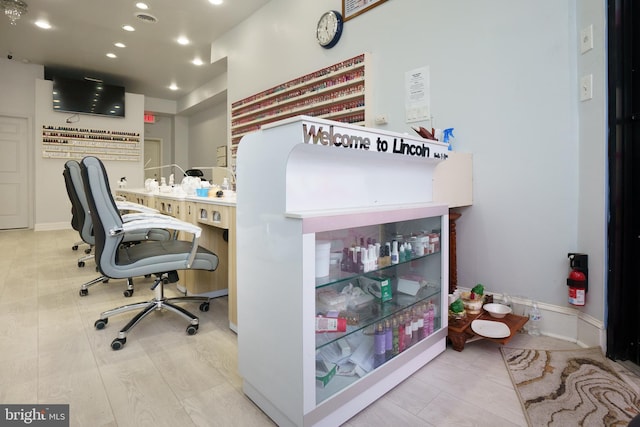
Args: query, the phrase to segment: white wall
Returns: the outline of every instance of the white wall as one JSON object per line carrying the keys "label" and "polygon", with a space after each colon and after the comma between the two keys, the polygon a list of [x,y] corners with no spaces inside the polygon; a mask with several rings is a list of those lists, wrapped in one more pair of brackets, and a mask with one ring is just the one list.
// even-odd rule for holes
{"label": "white wall", "polygon": [[[458,224],[458,276],[461,287],[482,283],[490,290],[520,295],[561,306],[568,306],[565,281],[568,271],[567,252],[590,252],[590,267],[596,272],[590,279],[590,302],[584,310],[598,319],[603,320],[603,275],[604,255],[604,201],[602,190],[605,179],[601,155],[605,142],[602,132],[587,137],[588,128],[582,132],[578,101],[576,3],[553,0],[530,1],[490,0],[481,2],[408,0],[387,2],[346,23],[342,39],[331,51],[318,47],[313,34],[318,17],[326,10],[342,8],[339,0],[324,1],[272,0],[254,15],[212,44],[212,60],[228,55],[228,104],[277,84],[366,51],[372,53],[374,87],[373,114],[387,114],[391,130],[412,132],[404,120],[404,72],[422,66],[430,66],[432,112],[437,127],[455,127],[455,149],[474,153],[474,206],[464,209]],[[595,127],[602,129],[604,101],[601,96],[593,101]],[[584,18],[604,22],[604,11],[596,10]],[[603,63],[603,51],[594,52]],[[589,193],[595,183],[597,195]]]}
{"label": "white wall", "polygon": [[[174,138],[173,129],[173,117],[164,115],[156,115],[156,123],[148,123],[144,125],[145,138],[158,138],[162,140],[162,156],[161,165],[174,164],[173,155]],[[167,176],[169,173],[169,169],[158,170],[159,174]],[[144,158],[144,164],[148,159],[149,158]]]}
{"label": "white wall", "polygon": [[[227,111],[225,103],[220,103],[189,117],[189,167],[211,167],[216,166],[217,150],[219,146],[227,147]],[[211,178],[211,171],[204,170],[205,177]]]}
{"label": "white wall", "polygon": [[[62,176],[65,160],[42,158],[40,147],[42,143],[42,126],[67,126],[79,128],[114,130],[139,133],[144,138],[143,116],[144,112],[144,99],[142,95],[126,93],[125,100],[126,118],[116,118],[87,115],[79,115],[79,121],[71,124],[66,124],[66,119],[70,117],[70,113],[54,112],[52,106],[52,81],[37,79],[35,83],[35,157],[35,230],[48,229],[70,224],[70,204]],[[133,187],[142,187],[143,183],[142,158],[137,162],[125,161],[104,161],[112,189],[116,189],[116,184],[120,177],[126,176],[128,183]]]}

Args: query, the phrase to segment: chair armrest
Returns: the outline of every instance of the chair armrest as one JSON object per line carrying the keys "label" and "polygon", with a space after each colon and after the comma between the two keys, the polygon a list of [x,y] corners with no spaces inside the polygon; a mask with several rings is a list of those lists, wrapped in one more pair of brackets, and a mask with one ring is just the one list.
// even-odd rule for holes
{"label": "chair armrest", "polygon": [[131,202],[125,201],[116,201],[116,205],[119,211],[123,210],[139,212],[158,213],[159,211],[153,208],[148,207],[143,205]]}
{"label": "chair armrest", "polygon": [[190,268],[195,257],[198,247],[198,242],[202,229],[198,226],[166,215],[150,213],[152,214],[139,213],[126,215],[130,220],[123,222],[122,229],[115,229],[109,230],[109,234],[113,236],[139,230],[146,230],[152,228],[162,228],[188,232],[193,235],[191,250],[187,259],[186,268]]}
{"label": "chair armrest", "polygon": [[[132,214],[123,215],[123,227],[121,231],[126,233],[132,231],[143,230],[153,228],[159,228],[183,231],[193,234],[196,238],[200,237],[202,229],[198,226],[166,215],[149,213],[138,213]],[[118,230],[110,230],[111,235],[119,234]]]}

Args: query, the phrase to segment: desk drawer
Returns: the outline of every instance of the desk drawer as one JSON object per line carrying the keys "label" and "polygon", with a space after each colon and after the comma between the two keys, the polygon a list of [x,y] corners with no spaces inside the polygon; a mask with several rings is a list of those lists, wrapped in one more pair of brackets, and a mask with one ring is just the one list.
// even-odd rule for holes
{"label": "desk drawer", "polygon": [[195,217],[197,222],[225,229],[229,229],[230,215],[232,215],[232,210],[230,206],[196,203]]}
{"label": "desk drawer", "polygon": [[185,211],[185,202],[176,200],[159,198],[157,201],[157,209],[163,214],[168,215],[185,221],[186,216]]}

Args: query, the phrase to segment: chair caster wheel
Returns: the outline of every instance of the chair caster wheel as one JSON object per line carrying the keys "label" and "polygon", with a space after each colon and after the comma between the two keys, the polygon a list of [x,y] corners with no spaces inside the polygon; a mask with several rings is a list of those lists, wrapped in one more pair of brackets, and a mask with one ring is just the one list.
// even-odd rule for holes
{"label": "chair caster wheel", "polygon": [[114,350],[119,350],[123,348],[126,343],[126,338],[117,338],[113,340],[111,344],[111,348]]}
{"label": "chair caster wheel", "polygon": [[77,267],[84,267],[85,265],[84,261],[78,261],[77,265],[79,266]]}
{"label": "chair caster wheel", "polygon": [[82,289],[79,291],[79,295],[82,297],[88,295],[88,289]]}
{"label": "chair caster wheel", "polygon": [[189,325],[186,330],[187,334],[190,335],[194,335],[197,333],[198,329],[198,325]]}
{"label": "chair caster wheel", "polygon": [[89,254],[91,253],[91,249],[89,248],[84,250],[85,254]]}
{"label": "chair caster wheel", "polygon": [[133,295],[134,291],[133,289],[128,289],[124,291],[123,294],[126,297],[131,297]]}
{"label": "chair caster wheel", "polygon": [[108,318],[106,319],[98,319],[94,324],[95,328],[99,330],[104,329],[106,325],[108,322]]}
{"label": "chair caster wheel", "polygon": [[77,251],[78,249],[78,245],[73,245],[71,249],[74,251]]}
{"label": "chair caster wheel", "polygon": [[210,305],[209,302],[202,302],[199,307],[200,311],[204,312],[208,312],[209,310]]}

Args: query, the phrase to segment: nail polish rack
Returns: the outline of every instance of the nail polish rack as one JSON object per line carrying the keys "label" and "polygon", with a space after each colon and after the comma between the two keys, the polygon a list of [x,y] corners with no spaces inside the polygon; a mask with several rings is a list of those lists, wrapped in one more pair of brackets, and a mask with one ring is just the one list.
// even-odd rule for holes
{"label": "nail polish rack", "polygon": [[102,160],[140,161],[141,151],[140,134],[135,132],[79,128],[64,126],[42,125],[42,158],[76,159],[80,159],[88,155],[93,155],[98,157]]}
{"label": "nail polish rack", "polygon": [[369,54],[365,53],[271,88],[231,104],[231,153],[234,160],[240,139],[245,135],[260,128],[266,124],[299,115],[304,115],[329,119],[341,122],[362,125],[370,121],[364,105],[370,103],[370,87],[368,75]]}

